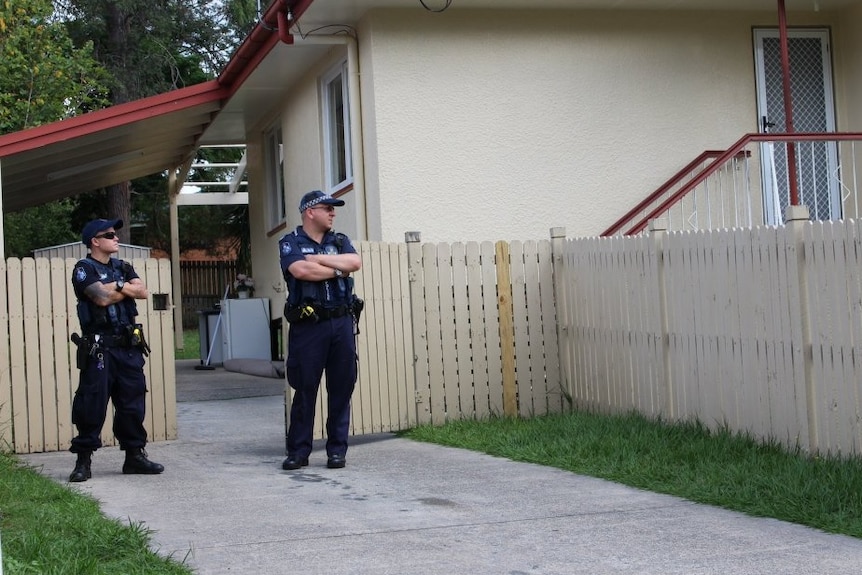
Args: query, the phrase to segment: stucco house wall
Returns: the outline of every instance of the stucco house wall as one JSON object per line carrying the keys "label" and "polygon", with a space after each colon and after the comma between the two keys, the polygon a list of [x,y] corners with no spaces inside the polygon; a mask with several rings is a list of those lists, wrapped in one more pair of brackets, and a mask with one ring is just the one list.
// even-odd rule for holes
{"label": "stucco house wall", "polygon": [[[746,133],[758,131],[753,40],[754,27],[776,28],[775,12],[569,11],[450,10],[433,16],[420,10],[376,9],[367,13],[357,25],[360,63],[366,206],[357,206],[350,191],[336,221],[337,228],[357,239],[403,241],[405,231],[420,230],[424,241],[453,241],[546,238],[550,227],[565,226],[570,236],[596,235],[703,150],[726,148]],[[270,245],[254,253],[275,263],[277,237],[300,222],[295,207],[303,192],[323,186],[319,77],[347,54],[344,46],[334,46],[323,60],[286,94],[272,117],[281,117],[285,146],[284,177],[288,208],[287,223],[280,231],[261,225],[261,239]],[[838,125],[841,130],[860,130],[862,40],[854,32],[862,21],[862,7],[838,13],[810,12],[788,15],[792,26],[830,27],[838,54],[833,55]],[[359,209],[366,209],[367,234],[357,225]]]}
{"label": "stucco house wall", "polygon": [[[374,140],[378,155],[376,169],[367,170],[368,197],[380,201],[380,239],[399,240],[407,229],[419,229],[427,241],[545,237],[550,226],[564,225],[572,236],[597,234],[701,151],[727,147],[746,132],[757,131],[752,26],[773,24],[775,14],[736,14],[643,12],[452,12],[445,22],[395,10],[370,13],[360,31],[371,36],[368,58],[373,61],[373,86],[376,121],[365,126],[366,137]],[[812,13],[807,20],[814,24],[827,18]]]}

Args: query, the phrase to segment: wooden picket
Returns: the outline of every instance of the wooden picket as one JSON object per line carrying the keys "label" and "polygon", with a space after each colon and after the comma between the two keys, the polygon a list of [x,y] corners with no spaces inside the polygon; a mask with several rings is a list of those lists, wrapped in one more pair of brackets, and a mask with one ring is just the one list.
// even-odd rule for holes
{"label": "wooden picket", "polygon": [[[359,379],[352,406],[353,435],[401,430],[420,424],[496,416],[529,417],[573,408],[604,413],[636,412],[670,421],[697,419],[710,426],[745,432],[813,452],[862,454],[862,360],[862,232],[857,221],[813,222],[799,219],[780,227],[683,232],[653,231],[642,236],[566,239],[564,229],[555,227],[550,240],[422,244],[417,233],[408,234],[406,243],[356,242],[364,267],[354,275],[357,293],[366,300],[358,337]],[[0,263],[6,282],[0,282],[0,361],[0,443],[20,453],[68,448],[73,432],[69,415],[77,377],[69,334],[78,328],[70,282],[74,259],[11,259]],[[149,383],[147,426],[155,442],[177,437],[172,316],[170,310],[155,310],[149,301],[137,304],[153,351],[146,366]],[[171,293],[170,268],[168,260],[137,259],[132,262],[154,293]],[[321,394],[314,433],[324,437],[325,392]],[[108,446],[114,443],[108,424],[103,439]]]}
{"label": "wooden picket", "polygon": [[862,454],[862,400],[859,388],[862,374],[862,239],[857,221],[811,222],[806,220],[779,227],[668,233],[660,230],[640,237],[566,240],[563,253],[565,283],[558,290],[560,331],[570,335],[562,352],[563,380],[571,382],[573,401],[578,408],[603,412],[637,412],[667,420],[698,420],[714,428],[724,427],[812,452]]}
{"label": "wooden picket", "polygon": [[[75,431],[71,423],[71,406],[78,379],[74,348],[69,335],[80,330],[76,313],[76,303],[70,282],[76,260],[72,258],[11,258],[0,264],[5,280],[0,288],[0,328],[7,337],[0,337],[0,446],[21,453],[64,450],[69,448]],[[170,310],[153,310],[150,301],[138,300],[139,318],[153,351],[147,360],[146,371],[148,383],[146,426],[153,441],[175,439],[177,435],[173,331],[173,319]],[[168,260],[133,259],[133,265],[152,293],[170,293],[170,264]],[[110,409],[102,437],[104,445],[117,445],[111,431],[112,414]]]}

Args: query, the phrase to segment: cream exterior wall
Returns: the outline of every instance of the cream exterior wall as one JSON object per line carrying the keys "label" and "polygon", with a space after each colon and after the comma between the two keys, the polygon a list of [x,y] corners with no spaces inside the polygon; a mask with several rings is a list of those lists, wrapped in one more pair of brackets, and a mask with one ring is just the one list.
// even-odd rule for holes
{"label": "cream exterior wall", "polygon": [[836,96],[837,106],[839,110],[838,131],[854,131],[862,129],[862,36],[858,33],[862,26],[862,6],[853,6],[842,13],[840,18],[836,19],[833,34],[835,49],[833,53],[833,60],[836,70]]}
{"label": "cream exterior wall", "polygon": [[373,91],[374,121],[365,125],[366,141],[373,140],[379,163],[367,173],[367,194],[381,201],[379,239],[399,242],[407,230],[420,230],[425,241],[485,240],[547,237],[549,227],[565,226],[570,236],[596,235],[703,150],[726,148],[745,133],[757,130],[752,41],[752,25],[774,25],[775,14],[571,12],[448,12],[433,18],[411,12],[383,11],[368,15],[360,32],[370,36],[362,63],[372,60],[373,77],[363,68],[363,94]]}
{"label": "cream exterior wall", "polygon": [[[348,205],[338,211],[336,227],[353,238],[401,242],[406,231],[421,231],[423,241],[451,241],[546,238],[551,227],[564,226],[569,236],[596,235],[703,150],[726,148],[757,126],[752,27],[778,27],[775,12],[478,11],[452,10],[433,15],[424,11],[379,9],[370,12],[357,24],[361,81],[367,229],[360,229],[352,193],[344,195]],[[304,192],[323,187],[322,132],[318,78],[347,55],[344,46],[335,46],[301,81],[286,91],[272,117],[280,117],[285,140],[285,182],[289,219],[281,229],[270,229],[262,212],[254,247],[256,276],[262,267],[274,270],[271,283],[281,283],[276,240],[300,222],[295,207]],[[831,27],[839,130],[861,128],[862,42],[858,37],[861,7],[838,14],[808,12],[788,15],[789,25]],[[260,126],[249,137],[260,138]]]}

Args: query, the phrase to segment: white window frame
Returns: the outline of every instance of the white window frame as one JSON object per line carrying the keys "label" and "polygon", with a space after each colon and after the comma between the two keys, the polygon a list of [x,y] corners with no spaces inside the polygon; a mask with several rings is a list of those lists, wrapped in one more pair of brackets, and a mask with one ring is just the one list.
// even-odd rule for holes
{"label": "white window frame", "polygon": [[286,221],[286,207],[284,181],[284,148],[281,125],[279,121],[264,132],[264,164],[267,202],[270,227],[275,228]]}
{"label": "white window frame", "polygon": [[352,137],[350,127],[350,106],[348,86],[348,67],[345,59],[320,78],[320,84],[322,119],[325,181],[326,191],[331,194],[341,190],[353,183],[352,146]]}

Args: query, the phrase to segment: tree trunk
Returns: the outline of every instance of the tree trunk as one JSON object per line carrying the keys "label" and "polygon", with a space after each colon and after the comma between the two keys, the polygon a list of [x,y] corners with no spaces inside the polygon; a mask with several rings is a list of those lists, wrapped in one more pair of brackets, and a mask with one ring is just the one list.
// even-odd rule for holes
{"label": "tree trunk", "polygon": [[[124,69],[126,65],[128,52],[130,48],[128,41],[128,16],[117,2],[109,2],[106,7],[107,11],[105,19],[107,30],[109,53],[112,60],[108,65],[117,80],[111,92],[111,99],[114,105],[121,104],[131,101],[132,95],[125,79]],[[108,217],[112,219],[123,219],[124,227],[118,232],[121,243],[131,244],[131,181],[126,181],[107,187]]]}
{"label": "tree trunk", "polygon": [[107,208],[108,213],[107,217],[111,219],[122,219],[124,225],[118,232],[120,243],[131,244],[131,214],[130,205],[131,189],[130,182],[128,181],[107,187],[107,199],[108,203]]}

